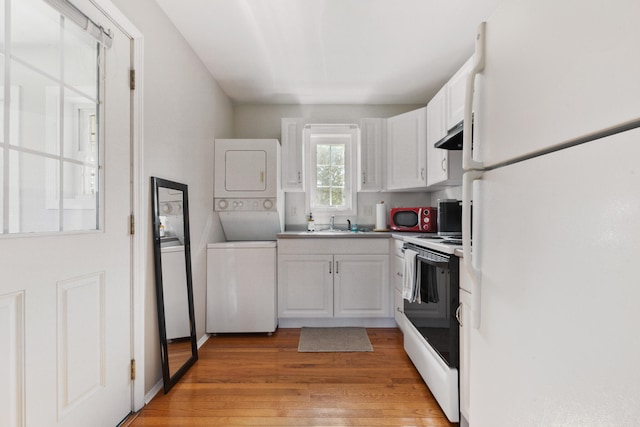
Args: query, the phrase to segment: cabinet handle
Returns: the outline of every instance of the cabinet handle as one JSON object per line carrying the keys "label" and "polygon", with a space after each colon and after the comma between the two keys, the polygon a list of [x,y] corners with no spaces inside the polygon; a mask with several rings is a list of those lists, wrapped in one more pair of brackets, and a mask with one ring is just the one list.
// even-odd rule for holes
{"label": "cabinet handle", "polygon": [[403,312],[400,307],[397,307],[396,310],[401,313],[403,313]]}
{"label": "cabinet handle", "polygon": [[336,274],[339,274],[339,261],[336,261]]}
{"label": "cabinet handle", "polygon": [[395,273],[398,275],[396,276],[403,277],[403,274],[399,272]]}
{"label": "cabinet handle", "polygon": [[301,172],[299,171],[297,172],[298,178],[298,183],[301,183]]}
{"label": "cabinet handle", "polygon": [[455,315],[456,318],[461,328],[463,326],[463,322],[460,315],[461,314],[462,304],[460,304],[456,310]]}
{"label": "cabinet handle", "polygon": [[265,173],[266,172],[262,171],[260,173],[260,183],[264,183]]}
{"label": "cabinet handle", "polygon": [[442,159],[441,166],[442,170],[446,172],[447,169],[446,168],[445,164],[447,160],[446,157]]}
{"label": "cabinet handle", "polygon": [[362,172],[362,184],[365,184],[366,182],[366,172]]}
{"label": "cabinet handle", "polygon": [[329,274],[332,274],[332,263],[333,265],[332,261],[329,261]]}
{"label": "cabinet handle", "polygon": [[424,180],[424,173],[425,169],[423,168],[421,168],[421,170],[420,175],[422,180]]}

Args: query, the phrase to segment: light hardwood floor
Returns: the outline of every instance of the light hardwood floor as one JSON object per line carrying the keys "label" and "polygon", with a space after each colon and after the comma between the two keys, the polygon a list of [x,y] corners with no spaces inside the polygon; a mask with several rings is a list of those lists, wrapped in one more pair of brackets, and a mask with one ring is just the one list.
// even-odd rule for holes
{"label": "light hardwood floor", "polygon": [[271,336],[254,334],[213,336],[200,348],[198,361],[175,387],[167,395],[159,394],[145,407],[129,425],[134,426],[418,426],[454,426],[446,418],[404,351],[401,331],[391,328],[374,328],[367,331],[375,352],[357,353],[297,353],[300,329],[279,329]]}

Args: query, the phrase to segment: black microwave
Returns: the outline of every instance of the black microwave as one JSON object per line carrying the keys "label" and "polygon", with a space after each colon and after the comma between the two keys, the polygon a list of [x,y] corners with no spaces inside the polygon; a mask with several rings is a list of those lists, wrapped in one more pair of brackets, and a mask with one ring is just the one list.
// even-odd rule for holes
{"label": "black microwave", "polygon": [[443,236],[457,236],[461,237],[462,233],[462,201],[455,199],[438,199],[437,221],[438,225],[438,235]]}

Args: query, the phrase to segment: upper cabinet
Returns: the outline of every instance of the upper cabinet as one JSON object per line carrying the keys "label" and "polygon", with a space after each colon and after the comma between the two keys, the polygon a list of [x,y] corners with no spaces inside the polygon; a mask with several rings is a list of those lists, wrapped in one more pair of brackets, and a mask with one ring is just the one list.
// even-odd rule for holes
{"label": "upper cabinet", "polygon": [[434,144],[444,138],[450,130],[463,121],[467,79],[473,64],[472,56],[454,75],[431,100],[427,106],[427,155],[428,163],[427,184],[430,189],[448,186],[461,185],[462,179],[462,152],[458,150],[448,150],[435,148]]}
{"label": "upper cabinet", "polygon": [[462,178],[462,152],[435,148],[434,144],[441,139],[447,134],[447,86],[445,86],[434,96],[427,106],[427,143],[426,147],[428,164],[427,169],[427,186],[432,189],[440,187],[455,185],[460,185]]}
{"label": "upper cabinet", "polygon": [[387,119],[387,161],[386,190],[413,190],[426,188],[427,182],[427,156],[426,152],[427,138],[427,127],[426,107],[395,116]]}
{"label": "upper cabinet", "polygon": [[360,142],[358,146],[358,192],[378,192],[384,189],[383,169],[384,149],[384,142],[386,126],[386,120],[381,118],[363,118],[360,122]]}
{"label": "upper cabinet", "polygon": [[444,87],[446,94],[446,117],[445,115],[446,131],[447,131],[463,121],[464,115],[464,107],[466,91],[467,78],[473,66],[473,55],[454,75],[447,83]]}
{"label": "upper cabinet", "polygon": [[282,118],[281,125],[281,186],[283,191],[292,192],[304,192],[304,180],[303,157],[302,149],[303,145],[302,140],[302,132],[304,125],[304,120],[300,118]]}

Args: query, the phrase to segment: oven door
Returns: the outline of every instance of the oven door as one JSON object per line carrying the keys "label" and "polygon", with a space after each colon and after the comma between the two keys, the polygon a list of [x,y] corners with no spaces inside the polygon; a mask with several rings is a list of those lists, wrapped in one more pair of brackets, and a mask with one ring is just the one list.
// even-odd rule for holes
{"label": "oven door", "polygon": [[459,304],[458,283],[457,257],[450,257],[428,251],[421,251],[416,258],[416,286],[420,288],[420,296],[421,302],[414,302],[404,301],[404,312],[407,318],[421,335],[445,362],[450,367],[455,368],[459,367],[459,325],[454,315]]}

